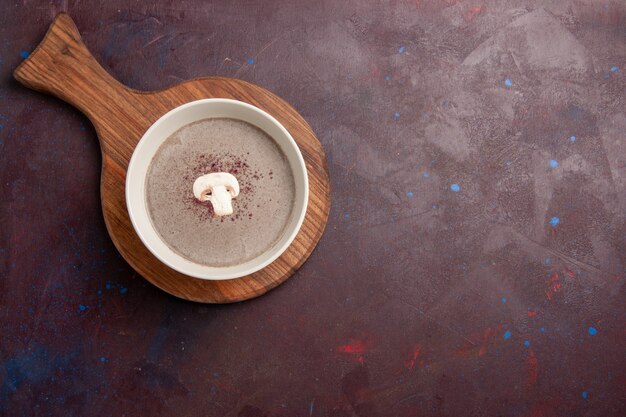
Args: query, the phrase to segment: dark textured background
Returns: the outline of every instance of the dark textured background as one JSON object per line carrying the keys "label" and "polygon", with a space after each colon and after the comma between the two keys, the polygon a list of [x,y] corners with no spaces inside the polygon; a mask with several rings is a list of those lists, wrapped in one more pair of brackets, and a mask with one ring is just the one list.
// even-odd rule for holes
{"label": "dark textured background", "polygon": [[[626,416],[625,259],[626,4],[622,1],[564,0],[542,1],[306,1],[162,1],[153,6],[141,1],[3,1],[0,13],[0,409],[2,415],[109,416],[169,415],[192,416]],[[138,89],[158,89],[192,77],[218,75],[241,78],[268,88],[287,100],[309,121],[326,149],[333,188],[331,215],[326,232],[312,257],[293,278],[258,300],[223,306],[198,305],[173,298],[143,281],[117,254],[102,223],[98,189],[100,158],[96,135],[86,118],[61,101],[25,89],[12,80],[11,72],[42,37],[58,11],[70,12],[94,56],[121,82]]]}

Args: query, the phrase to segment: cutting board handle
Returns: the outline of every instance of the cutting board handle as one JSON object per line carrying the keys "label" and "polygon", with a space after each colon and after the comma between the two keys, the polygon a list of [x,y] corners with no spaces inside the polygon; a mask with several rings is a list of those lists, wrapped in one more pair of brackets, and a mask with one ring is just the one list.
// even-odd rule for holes
{"label": "cutting board handle", "polygon": [[123,105],[135,92],[118,82],[102,68],[86,47],[75,24],[68,14],[60,13],[55,18],[44,38],[35,50],[14,72],[14,78],[24,85],[35,90],[52,94],[78,108],[89,117],[92,121],[102,115],[97,112],[106,109],[109,118],[117,114],[122,117]]}

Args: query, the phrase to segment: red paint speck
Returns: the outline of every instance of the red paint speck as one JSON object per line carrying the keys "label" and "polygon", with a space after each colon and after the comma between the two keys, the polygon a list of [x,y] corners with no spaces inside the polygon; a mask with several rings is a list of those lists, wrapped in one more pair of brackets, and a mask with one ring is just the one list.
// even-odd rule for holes
{"label": "red paint speck", "polygon": [[555,293],[559,291],[560,290],[562,286],[561,283],[557,282],[555,282],[551,287],[550,286],[546,292],[546,295],[548,299],[548,300],[552,300]]}
{"label": "red paint speck", "polygon": [[464,14],[464,20],[467,21],[472,21],[486,9],[487,8],[483,5],[476,5],[478,6],[473,6],[468,9]]}
{"label": "red paint speck", "polygon": [[336,351],[340,353],[344,353],[349,355],[355,360],[359,363],[363,364],[365,361],[364,355],[368,349],[370,344],[368,341],[355,339],[350,339],[349,343],[337,347]]}
{"label": "red paint speck", "polygon": [[546,282],[548,283],[552,283],[558,280],[559,279],[559,275],[560,274],[556,273]]}
{"label": "red paint speck", "polygon": [[530,309],[527,313],[528,317],[533,317],[537,315],[538,313],[534,311],[530,311]]}
{"label": "red paint speck", "polygon": [[420,354],[421,352],[421,347],[418,343],[414,348],[412,353],[409,359],[407,360],[406,365],[407,369],[413,369],[415,365],[416,360]]}
{"label": "red paint speck", "polygon": [[548,300],[552,300],[554,296],[554,294],[560,290],[562,286],[562,284],[558,281],[559,277],[559,273],[555,273],[548,281],[547,279],[548,288],[546,291],[546,296]]}
{"label": "red paint speck", "polygon": [[354,354],[359,353],[363,353],[367,350],[368,343],[362,340],[350,339],[350,343],[343,345],[337,347],[337,352]]}
{"label": "red paint speck", "polygon": [[470,335],[466,343],[459,349],[455,352],[459,356],[482,356],[486,354],[489,346],[494,344],[497,340],[496,336],[499,334],[500,328],[500,324],[492,327],[488,327],[481,332]]}

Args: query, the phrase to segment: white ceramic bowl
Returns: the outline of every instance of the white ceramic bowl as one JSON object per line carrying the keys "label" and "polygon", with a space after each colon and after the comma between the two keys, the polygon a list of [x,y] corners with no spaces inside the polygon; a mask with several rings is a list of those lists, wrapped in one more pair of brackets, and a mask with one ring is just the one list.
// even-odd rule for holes
{"label": "white ceramic bowl", "polygon": [[[188,276],[210,280],[221,280],[239,278],[260,270],[275,260],[288,248],[300,229],[306,212],[308,199],[308,180],[305,163],[297,144],[287,130],[273,117],[259,108],[239,101],[227,99],[205,99],[188,103],[171,110],[156,121],[145,133],[135,148],[129,164],[126,179],[126,202],[131,221],[135,230],[144,244],[157,258],[170,267]],[[263,254],[242,264],[226,267],[214,267],[203,265],[190,261],[169,248],[154,229],[147,207],[145,187],[148,168],[153,157],[163,142],[172,134],[185,125],[207,118],[229,118],[241,120],[256,126],[272,137],[284,153],[291,167],[294,176],[296,193],[294,211],[290,221],[282,237],[273,247]]]}

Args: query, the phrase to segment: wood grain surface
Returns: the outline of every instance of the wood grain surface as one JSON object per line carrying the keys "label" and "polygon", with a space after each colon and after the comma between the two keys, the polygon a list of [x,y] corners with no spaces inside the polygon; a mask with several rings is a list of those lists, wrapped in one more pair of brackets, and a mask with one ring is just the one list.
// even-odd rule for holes
{"label": "wood grain surface", "polygon": [[[79,32],[69,15],[62,13],[55,18],[40,46],[14,71],[14,77],[27,87],[57,96],[81,110],[95,126],[100,142],[103,163],[101,177],[101,202],[106,225],[114,244],[129,264],[150,282],[168,293],[187,300],[209,303],[226,303],[240,301],[258,296],[277,286],[291,276],[309,257],[323,233],[328,217],[330,205],[330,187],[324,151],[308,123],[289,104],[270,92],[258,86],[238,79],[215,77],[193,79],[160,91],[144,92],[131,89],[118,82],[101,67],[82,42]],[[190,277],[173,270],[153,256],[142,243],[133,228],[128,215],[124,196],[126,170],[135,146],[145,132],[157,119],[170,110],[187,102],[207,98],[229,98],[249,103],[273,115],[291,134],[300,148],[307,166],[310,192],[307,211],[302,227],[290,247],[274,262],[262,270],[239,279],[220,281],[203,280]]]}

